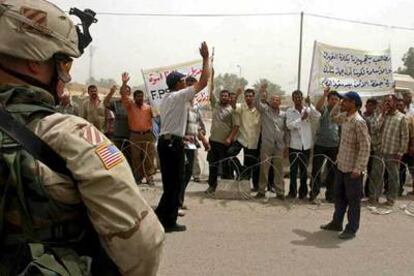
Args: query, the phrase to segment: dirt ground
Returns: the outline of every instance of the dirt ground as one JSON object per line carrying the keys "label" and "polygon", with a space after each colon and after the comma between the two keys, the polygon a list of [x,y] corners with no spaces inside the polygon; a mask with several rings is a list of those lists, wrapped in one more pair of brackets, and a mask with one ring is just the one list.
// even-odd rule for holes
{"label": "dirt ground", "polygon": [[[228,200],[203,196],[207,184],[190,183],[185,203],[189,208],[185,217],[179,219],[179,223],[185,224],[189,230],[185,232],[167,234],[164,253],[158,275],[413,275],[414,267],[413,255],[414,241],[414,217],[409,215],[401,208],[405,205],[410,208],[414,197],[405,197],[398,201],[390,214],[374,214],[365,203],[361,215],[361,226],[356,238],[348,241],[343,241],[337,238],[337,233],[319,230],[320,225],[329,222],[332,216],[333,204],[312,205],[308,202],[299,200],[282,202],[273,198],[274,194],[267,193],[270,199],[258,201],[253,199]],[[158,175],[157,187],[141,187],[143,194],[152,205],[157,205],[161,191],[160,176]]]}

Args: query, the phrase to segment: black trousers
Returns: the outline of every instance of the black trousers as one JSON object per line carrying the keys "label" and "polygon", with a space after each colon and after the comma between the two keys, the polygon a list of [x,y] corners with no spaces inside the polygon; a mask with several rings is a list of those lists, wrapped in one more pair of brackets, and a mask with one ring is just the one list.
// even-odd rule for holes
{"label": "black trousers", "polygon": [[162,177],[163,191],[159,204],[155,211],[161,223],[165,228],[173,225],[176,223],[178,214],[180,193],[184,178],[184,164],[185,160],[184,153],[184,144],[182,138],[175,136],[170,139],[165,139],[164,136],[160,136],[158,143],[158,152],[160,160],[161,173]]}
{"label": "black trousers", "polygon": [[362,175],[357,178],[351,178],[351,173],[344,173],[337,169],[336,175],[335,188],[335,209],[333,217],[333,223],[342,226],[345,214],[347,212],[348,223],[345,228],[345,231],[352,233],[356,233],[359,229],[360,217],[361,204],[362,186],[363,177]]}
{"label": "black trousers", "polygon": [[[227,153],[229,157],[234,156],[230,162],[236,172],[237,178],[239,179],[243,179],[247,180],[252,179],[253,185],[254,188],[258,188],[260,169],[260,164],[259,166],[260,158],[260,153],[259,149],[249,149],[245,147],[237,141],[230,146]],[[239,160],[236,156],[239,154],[242,149],[243,149],[244,158],[244,162],[243,167]]]}
{"label": "black trousers", "polygon": [[308,192],[307,181],[307,168],[309,160],[310,154],[310,150],[298,150],[290,148],[289,149],[290,173],[290,180],[289,197],[296,197],[297,193],[297,174],[299,169],[300,175],[300,179],[299,198],[305,198]]}
{"label": "black trousers", "polygon": [[218,142],[210,141],[210,151],[209,151],[207,156],[207,160],[209,163],[209,172],[208,183],[210,187],[216,188],[217,186],[218,171],[219,167],[223,162],[224,164],[223,160],[228,157],[227,156],[228,147],[224,144]]}
{"label": "black trousers", "polygon": [[191,178],[193,169],[195,150],[186,149],[184,150],[185,154],[185,157],[184,176],[180,191],[179,200],[179,207],[182,207],[184,203],[185,193],[185,191]]}
{"label": "black trousers", "polygon": [[327,158],[326,168],[327,170],[327,176],[325,180],[326,192],[324,197],[328,200],[332,200],[334,197],[334,186],[336,165],[335,164],[338,151],[338,147],[327,147],[316,145],[314,147],[312,167],[311,190],[310,197],[315,198],[319,195],[320,191],[321,183],[321,171],[323,163]]}

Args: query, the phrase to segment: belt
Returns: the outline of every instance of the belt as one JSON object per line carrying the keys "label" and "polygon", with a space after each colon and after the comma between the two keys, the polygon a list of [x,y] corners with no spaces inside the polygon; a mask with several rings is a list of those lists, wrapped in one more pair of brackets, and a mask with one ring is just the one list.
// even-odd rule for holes
{"label": "belt", "polygon": [[178,140],[182,141],[183,139],[183,137],[171,134],[164,134],[159,137],[160,138],[164,140]]}
{"label": "belt", "polygon": [[140,131],[128,130],[132,133],[143,135],[151,132],[151,129],[144,131]]}

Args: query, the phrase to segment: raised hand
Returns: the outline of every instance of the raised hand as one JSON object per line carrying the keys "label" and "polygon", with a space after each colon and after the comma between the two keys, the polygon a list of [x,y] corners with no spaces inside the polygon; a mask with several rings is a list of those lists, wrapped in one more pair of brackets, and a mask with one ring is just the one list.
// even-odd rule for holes
{"label": "raised hand", "polygon": [[199,50],[200,51],[200,55],[201,55],[203,59],[208,59],[209,57],[209,52],[208,47],[206,43],[207,42],[202,42],[201,46]]}
{"label": "raised hand", "polygon": [[112,93],[116,92],[117,88],[117,85],[113,85],[110,90],[110,93]]}
{"label": "raised hand", "polygon": [[128,73],[127,72],[123,72],[125,73],[122,73],[122,80],[123,84],[129,83],[128,82],[130,79],[130,77]]}
{"label": "raised hand", "polygon": [[267,82],[263,82],[260,87],[260,89],[259,89],[261,93],[262,93],[266,92],[268,85],[268,83]]}
{"label": "raised hand", "polygon": [[330,91],[330,87],[329,86],[325,86],[327,87],[324,87],[324,95],[325,97],[328,96],[328,95]]}

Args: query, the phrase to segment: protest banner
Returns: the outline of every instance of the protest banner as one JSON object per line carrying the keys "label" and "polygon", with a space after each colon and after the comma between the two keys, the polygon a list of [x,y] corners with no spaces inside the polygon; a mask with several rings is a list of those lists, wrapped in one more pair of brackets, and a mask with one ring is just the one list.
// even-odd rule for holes
{"label": "protest banner", "polygon": [[[147,92],[147,95],[150,101],[151,106],[155,112],[159,112],[159,107],[161,100],[165,94],[169,92],[168,87],[166,83],[166,78],[170,72],[177,71],[184,74],[188,76],[192,76],[199,79],[202,71],[202,62],[203,61],[199,60],[178,64],[158,68],[142,70],[142,73]],[[209,93],[207,88],[205,88],[195,96],[195,104],[202,105],[208,104],[209,98]]]}
{"label": "protest banner", "polygon": [[361,96],[378,96],[392,93],[394,85],[390,49],[379,51],[366,51],[332,46],[315,41],[314,45],[308,92],[308,96],[315,96],[323,94],[324,87],[327,86],[340,92],[344,92],[352,90],[360,93]]}

